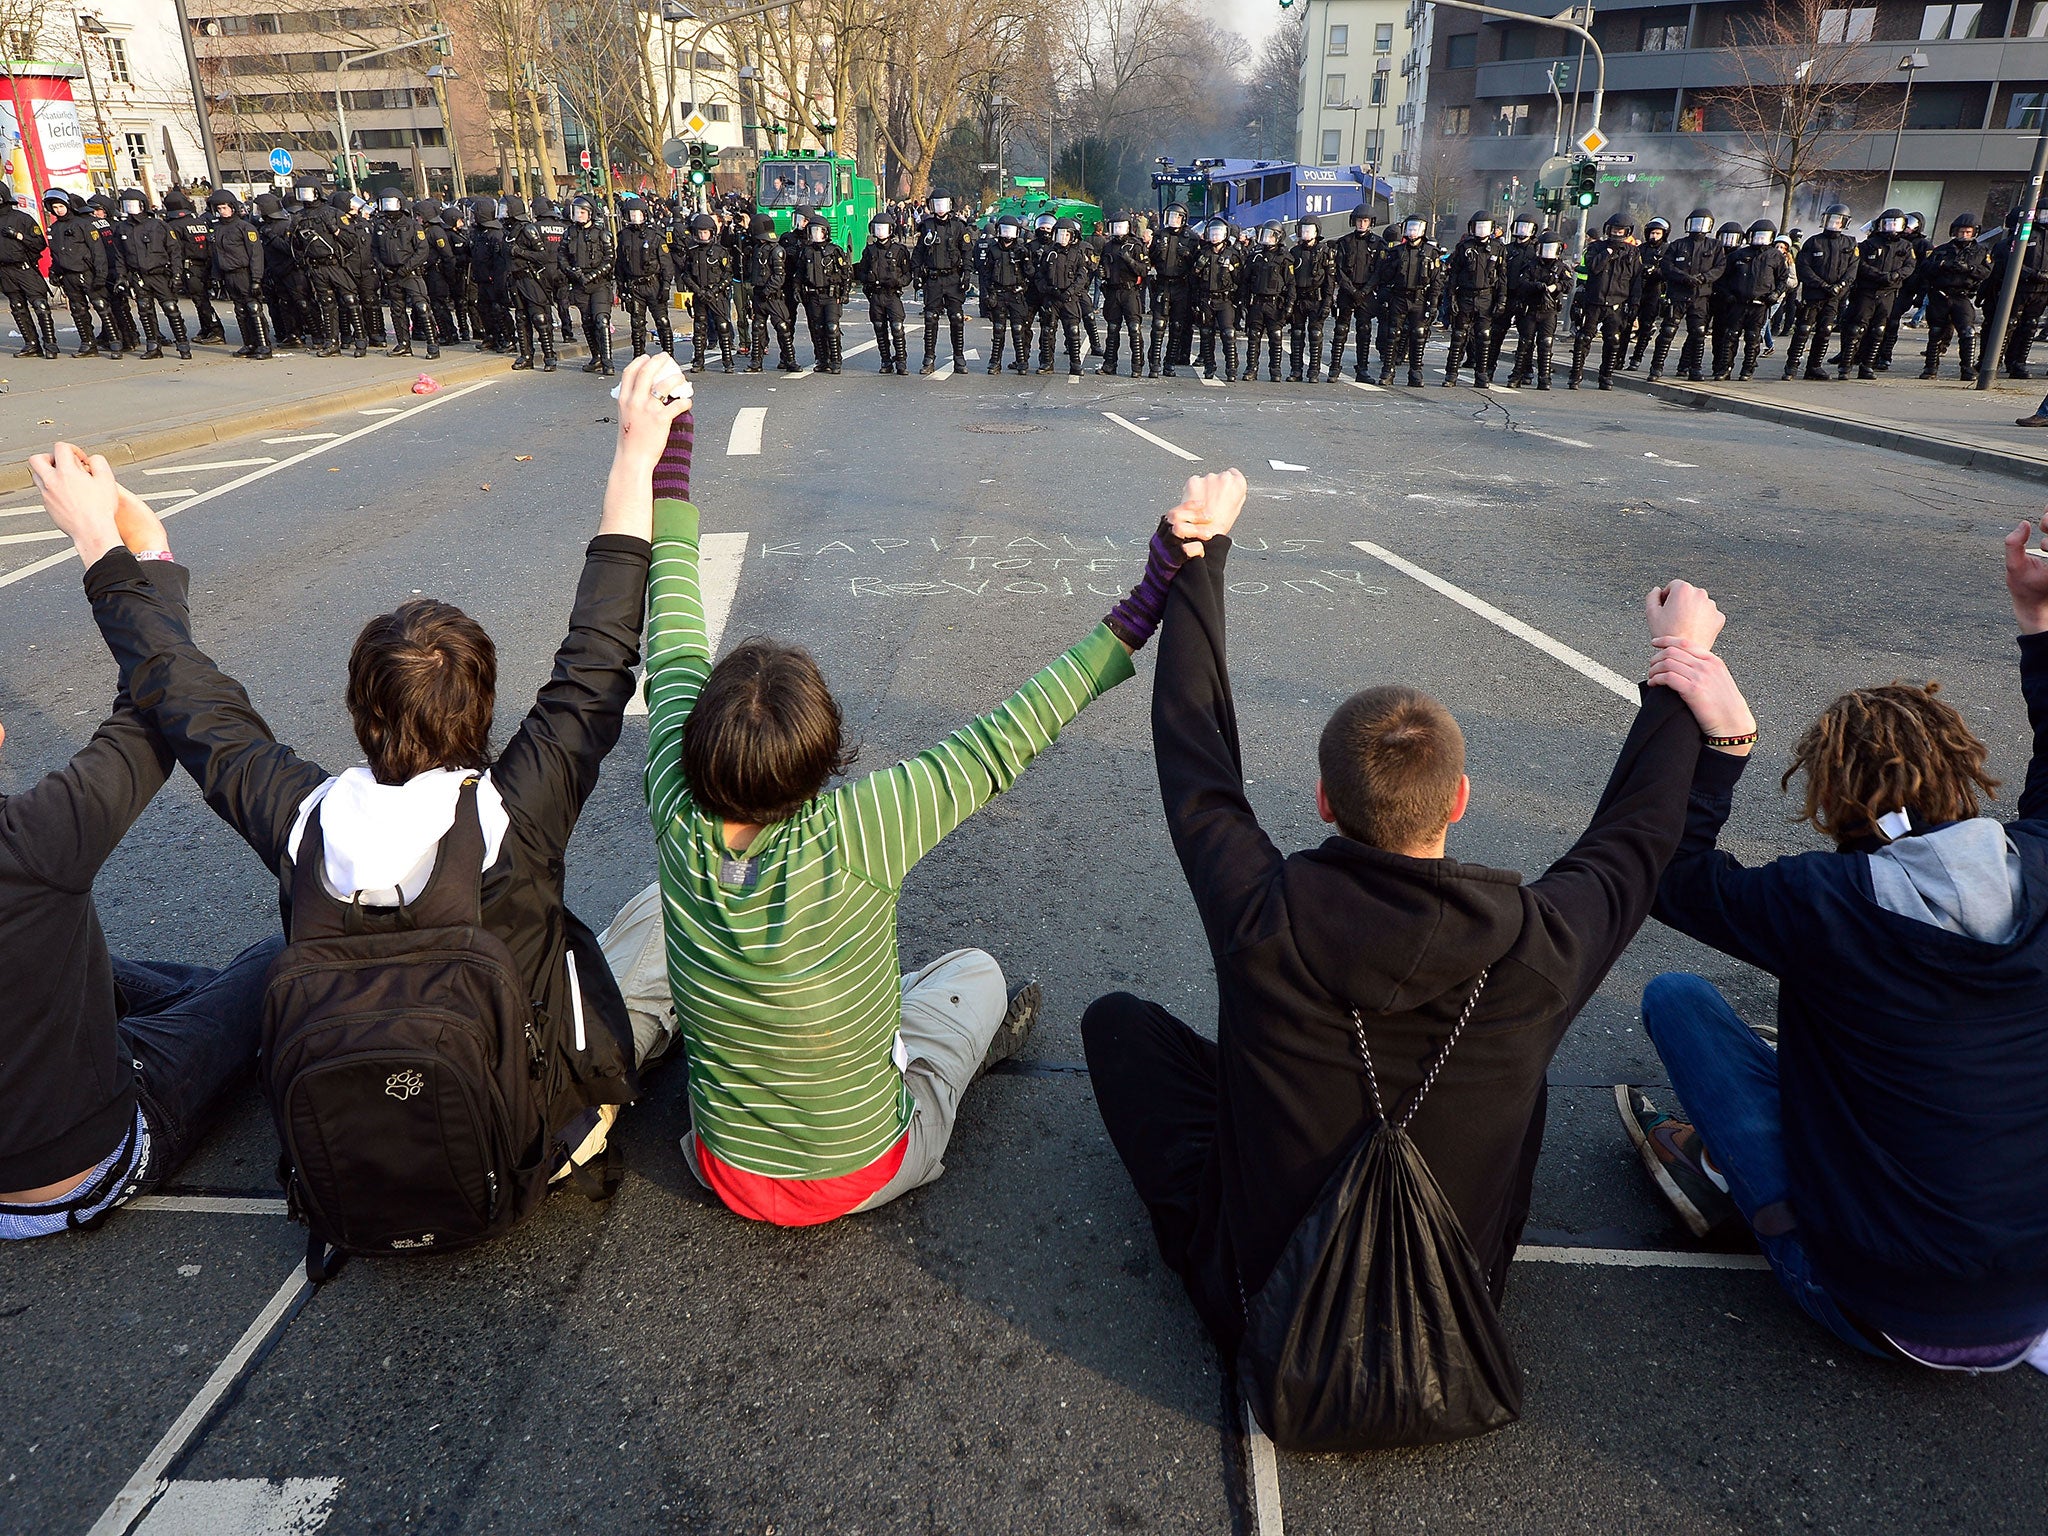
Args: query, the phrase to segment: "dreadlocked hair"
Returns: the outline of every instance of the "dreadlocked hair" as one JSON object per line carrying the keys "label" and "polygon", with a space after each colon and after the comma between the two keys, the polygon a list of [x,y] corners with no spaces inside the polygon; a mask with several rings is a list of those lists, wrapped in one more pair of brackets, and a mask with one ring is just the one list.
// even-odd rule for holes
{"label": "dreadlocked hair", "polygon": [[1994,800],[2000,783],[1983,772],[1988,751],[1956,709],[1938,698],[1939,683],[1913,684],[1895,680],[1887,686],[1851,691],[1832,702],[1795,745],[1781,790],[1802,770],[1806,777],[1803,809],[1798,817],[1840,844],[1883,835],[1877,819],[1903,807],[1917,828],[1975,817],[1980,811],[1979,792]]}

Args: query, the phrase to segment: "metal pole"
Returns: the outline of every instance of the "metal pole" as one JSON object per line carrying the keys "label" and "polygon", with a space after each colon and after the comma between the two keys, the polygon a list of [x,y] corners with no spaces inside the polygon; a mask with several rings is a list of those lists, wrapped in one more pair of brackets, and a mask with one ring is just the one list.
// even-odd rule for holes
{"label": "metal pole", "polygon": [[444,29],[439,29],[383,48],[355,54],[342,53],[337,65],[336,108],[340,137],[339,148],[351,194],[358,191],[353,161],[348,142],[349,137],[345,109],[345,72],[351,65],[423,45],[441,42],[451,35]]}
{"label": "metal pole", "polygon": [[1553,157],[1561,154],[1565,126],[1563,102],[1554,65],[1548,76],[1548,82],[1556,108],[1553,142]]}
{"label": "metal pole", "polygon": [[1904,100],[1900,122],[1896,130],[1888,171],[1885,191],[1880,205],[1890,206],[1903,132],[1910,110],[1910,97],[1916,69],[1909,63],[1905,68],[1906,79]]}
{"label": "metal pole", "polygon": [[186,0],[175,0],[177,20],[181,32],[197,115],[202,151],[206,163],[209,183],[216,188],[222,183],[218,155]]}
{"label": "metal pole", "polygon": [[[89,55],[86,50],[85,35],[80,14],[75,7],[73,14],[75,35],[78,41],[81,61],[87,82],[110,182],[118,184],[112,147]],[[90,165],[88,161],[88,173],[90,178]]]}
{"label": "metal pole", "polygon": [[2044,179],[2048,174],[2048,110],[2042,110],[2031,170],[2029,188],[2009,249],[2003,280],[1987,333],[1980,351],[1976,387],[1979,391],[1988,390],[2002,356],[2006,333],[2014,307],[2019,278],[2027,246],[2035,232],[2033,212],[2040,204]]}
{"label": "metal pole", "polygon": [[701,110],[698,100],[697,60],[703,38],[710,32],[726,24],[785,8],[793,0],[767,0],[769,2],[730,12],[706,24],[697,31],[692,40],[689,77],[692,112]]}

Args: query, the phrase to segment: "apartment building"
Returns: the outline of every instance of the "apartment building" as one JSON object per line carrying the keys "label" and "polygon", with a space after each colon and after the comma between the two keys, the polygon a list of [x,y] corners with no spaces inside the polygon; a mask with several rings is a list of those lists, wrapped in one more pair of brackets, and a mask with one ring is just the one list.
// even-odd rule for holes
{"label": "apartment building", "polygon": [[[1837,118],[1825,166],[1797,189],[1793,221],[1812,225],[1821,206],[1838,199],[1866,218],[1886,202],[1925,213],[1938,230],[1960,211],[1998,220],[2024,190],[2048,89],[2048,0],[1996,0],[1958,5],[1883,0],[1878,5],[1829,7],[1819,13],[1815,49],[1857,48],[1858,68],[1877,85]],[[1753,39],[1762,0],[1675,4],[1667,0],[1611,0],[1598,6],[1591,28],[1608,60],[1602,129],[1632,161],[1606,168],[1601,208],[1678,217],[1700,200],[1732,218],[1778,217],[1783,194],[1728,158],[1742,143],[1726,97],[1741,81],[1736,53]],[[1461,157],[1478,200],[1525,194],[1542,159],[1590,125],[1592,64],[1575,38],[1556,28],[1436,9],[1427,51],[1429,116],[1415,150]],[[1507,8],[1554,15],[1547,2],[1492,0]],[[1552,96],[1553,64],[1568,65],[1563,90]]]}
{"label": "apartment building", "polygon": [[1360,165],[1385,178],[1396,169],[1391,151],[1393,137],[1404,111],[1412,78],[1399,68],[1397,45],[1407,7],[1399,0],[1310,0],[1306,22],[1307,33],[1296,120],[1295,158],[1304,165]]}

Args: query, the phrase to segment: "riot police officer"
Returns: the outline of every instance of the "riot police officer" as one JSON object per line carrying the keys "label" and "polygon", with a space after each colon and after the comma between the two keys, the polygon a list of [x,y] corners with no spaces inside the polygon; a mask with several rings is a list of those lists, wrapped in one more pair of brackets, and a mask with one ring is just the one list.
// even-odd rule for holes
{"label": "riot police officer", "polygon": [[1021,225],[1014,217],[1004,216],[997,221],[996,236],[983,253],[980,276],[992,328],[991,349],[987,372],[993,374],[1000,369],[1006,330],[1013,342],[1013,373],[1028,373],[1030,296],[1033,268]]}
{"label": "riot police officer", "polygon": [[51,271],[60,286],[81,341],[75,357],[95,356],[101,352],[94,330],[97,315],[101,332],[113,339],[110,355],[119,359],[118,340],[105,309],[104,284],[110,255],[82,199],[55,187],[44,194]]}
{"label": "riot police officer", "polygon": [[1451,306],[1451,315],[1444,387],[1456,385],[1465,359],[1469,356],[1475,388],[1490,388],[1490,335],[1496,295],[1504,280],[1503,262],[1493,240],[1494,222],[1483,210],[1469,218],[1466,233],[1451,253],[1447,276]]}
{"label": "riot police officer", "polygon": [[1652,355],[1649,380],[1654,383],[1662,374],[1678,325],[1683,322],[1686,331],[1677,371],[1692,382],[1701,382],[1712,296],[1726,265],[1727,253],[1715,235],[1715,219],[1709,208],[1696,208],[1687,216],[1685,234],[1670,242],[1659,265],[1665,291],[1665,312]]}
{"label": "riot police officer", "polygon": [[950,329],[955,377],[965,374],[965,291],[972,260],[973,231],[967,220],[955,213],[951,196],[941,191],[930,198],[930,214],[919,236],[916,259],[916,274],[924,295],[924,356],[920,374],[929,375],[936,371],[938,319],[943,315]]}
{"label": "riot police officer", "polygon": [[182,189],[173,188],[164,195],[165,220],[176,240],[180,264],[177,275],[180,294],[194,302],[197,324],[190,337],[196,343],[225,340],[225,331],[209,296],[211,264],[207,246],[212,226],[202,212],[196,210]]}
{"label": "riot police officer", "polygon": [[438,338],[427,301],[425,270],[431,257],[424,228],[397,193],[387,190],[379,199],[379,209],[371,224],[370,245],[383,293],[388,296],[395,342],[387,356],[412,356],[412,339],[415,329],[424,338],[427,359],[439,358]]}
{"label": "riot police officer", "polygon": [[511,287],[511,246],[503,221],[502,206],[497,199],[484,198],[472,207],[476,226],[471,242],[471,273],[477,288],[479,317],[484,330],[486,349],[502,354],[515,349],[516,328]]}
{"label": "riot police officer", "polygon": [[[614,264],[622,300],[628,312],[633,353],[636,358],[646,352],[650,315],[663,353],[673,352],[673,337],[668,315],[673,276],[670,250],[665,236],[649,222],[647,207],[638,197],[625,200]],[[759,354],[757,350],[751,371],[759,371]]]}
{"label": "riot police officer", "polygon": [[[871,220],[869,242],[853,272],[867,299],[881,360],[878,372],[907,377],[903,292],[915,278],[916,258],[911,247],[900,238],[897,226],[884,214]],[[927,316],[932,301],[927,298]]]}
{"label": "riot police officer", "polygon": [[1220,343],[1226,383],[1237,379],[1236,323],[1243,275],[1243,256],[1231,236],[1229,222],[1216,217],[1205,227],[1203,245],[1197,255],[1190,275],[1190,297],[1195,307],[1202,333],[1202,358],[1205,380],[1216,377],[1216,352]]}
{"label": "riot police officer", "polygon": [[452,346],[462,338],[454,299],[459,286],[459,258],[454,245],[454,233],[447,211],[436,199],[419,199],[412,208],[425,233],[429,256],[424,273],[429,307],[437,338]]}
{"label": "riot police officer", "polygon": [[[580,313],[588,357],[582,371],[608,376],[613,373],[609,352],[609,320],[612,304],[612,285],[615,253],[608,230],[596,216],[596,207],[588,197],[578,197],[571,203],[569,227],[557,252],[564,278],[564,294],[574,309]],[[732,371],[727,328],[727,372]]]}
{"label": "riot police officer", "polygon": [[[1791,263],[1778,243],[1776,226],[1767,219],[1758,219],[1748,228],[1744,245],[1731,255],[1727,280],[1727,326],[1717,334],[1716,378],[1725,378],[1733,361],[1735,341],[1740,340],[1742,351],[1739,383],[1753,377],[1767,320],[1791,284]],[[1722,335],[1728,337],[1724,355]]]}
{"label": "riot police officer", "polygon": [[1578,298],[1579,309],[1568,388],[1577,389],[1583,379],[1586,360],[1596,330],[1602,343],[1597,385],[1604,390],[1612,388],[1612,376],[1625,351],[1628,318],[1639,299],[1641,266],[1637,248],[1632,242],[1633,228],[1625,216],[1617,215],[1608,220],[1603,238],[1588,245],[1584,256],[1585,281]]}
{"label": "riot police officer", "polygon": [[123,218],[115,228],[115,243],[120,252],[124,274],[137,310],[147,360],[161,358],[163,353],[157,318],[159,308],[164,313],[180,358],[190,361],[192,352],[176,296],[174,269],[178,261],[176,242],[168,226],[154,214],[143,191],[122,189],[117,200]]}
{"label": "riot police officer", "polygon": [[40,259],[48,244],[40,223],[29,213],[16,206],[13,190],[0,180],[0,293],[6,296],[25,345],[16,356],[38,355],[49,360],[59,356],[47,285],[40,269]]}
{"label": "riot police officer", "polygon": [[1556,322],[1573,277],[1560,235],[1546,231],[1526,245],[1513,245],[1507,258],[1506,277],[1510,316],[1517,330],[1517,354],[1507,384],[1517,390],[1533,378],[1539,392],[1550,389],[1552,346]]}
{"label": "riot police officer", "polygon": [[1804,377],[1817,382],[1831,379],[1822,365],[1842,298],[1854,280],[1860,260],[1856,242],[1845,230],[1850,216],[1848,207],[1836,202],[1823,212],[1823,229],[1801,244],[1795,262],[1798,298],[1783,377],[1791,380],[1799,366],[1802,352],[1810,344]]}
{"label": "riot police officer", "polygon": [[264,248],[263,296],[269,312],[274,346],[298,345],[303,333],[310,330],[310,292],[303,274],[299,273],[292,246],[292,218],[284,203],[274,193],[263,192],[253,200],[253,209]]}
{"label": "riot police officer", "polygon": [[1641,271],[1640,294],[1633,320],[1634,342],[1626,367],[1631,371],[1640,366],[1645,353],[1652,345],[1662,326],[1666,301],[1663,260],[1669,249],[1669,220],[1655,216],[1645,224],[1642,244],[1637,248]]}
{"label": "riot police officer", "polygon": [[260,232],[246,216],[236,195],[223,189],[209,194],[209,207],[215,216],[208,244],[214,283],[233,306],[242,345],[233,355],[259,360],[273,357],[272,338],[261,302],[264,254]]}
{"label": "riot police officer", "polygon": [[1244,310],[1247,350],[1244,377],[1246,384],[1257,381],[1260,343],[1266,341],[1271,382],[1281,381],[1281,359],[1294,280],[1293,263],[1283,241],[1282,227],[1276,219],[1262,226],[1244,272]]}
{"label": "riot police officer", "polygon": [[533,370],[537,345],[543,371],[554,372],[558,365],[554,340],[552,298],[556,271],[555,251],[536,222],[528,218],[524,201],[516,195],[506,197],[500,204],[509,261],[509,295],[516,322],[517,357],[511,367],[515,370]]}
{"label": "riot police officer", "polygon": [[1846,379],[1853,365],[1859,379],[1875,380],[1873,364],[1880,348],[1889,314],[1901,287],[1917,266],[1918,259],[1903,211],[1890,207],[1881,213],[1874,228],[1859,245],[1859,258],[1844,322],[1838,379]]}
{"label": "riot police officer", "polygon": [[750,294],[750,372],[762,371],[768,331],[772,327],[779,351],[778,370],[792,373],[800,368],[794,357],[793,316],[789,301],[792,282],[788,248],[777,234],[772,214],[756,213],[751,220],[750,236],[746,249],[744,275]]}
{"label": "riot police officer", "polygon": [[1100,375],[1115,376],[1122,335],[1128,331],[1131,355],[1130,375],[1135,378],[1143,371],[1144,345],[1142,325],[1144,284],[1151,272],[1151,263],[1126,211],[1120,212],[1108,222],[1108,236],[1096,258],[1100,273],[1103,317],[1107,330]]}
{"label": "riot police officer", "polygon": [[1380,275],[1388,245],[1373,229],[1375,216],[1369,203],[1361,203],[1350,212],[1348,233],[1338,239],[1332,249],[1334,339],[1330,360],[1330,381],[1341,382],[1344,377],[1343,357],[1348,329],[1356,322],[1357,338],[1353,378],[1360,383],[1367,381],[1373,338],[1373,322],[1379,311]]}
{"label": "riot police officer", "polygon": [[[2048,314],[2048,230],[2041,226],[2048,213],[2048,206],[2036,212],[2033,232],[2021,259],[2019,277],[2005,341],[2004,366],[2008,378],[2029,379],[2028,356],[2044,314]],[[1988,293],[2001,292],[2020,220],[2020,212],[2017,207],[2006,214],[2005,233],[1992,245]]]}
{"label": "riot police officer", "polygon": [[[112,198],[102,191],[86,199],[86,207],[105,249],[107,270],[103,283],[105,311],[111,318],[111,334],[118,337],[120,348],[112,350],[112,355],[119,357],[119,349],[140,350],[140,334],[128,302],[128,285],[118,246],[114,239],[114,223],[116,212]],[[101,347],[109,348],[108,339],[101,338]]]}
{"label": "riot police officer", "polygon": [[1428,221],[1412,214],[1403,222],[1401,238],[1390,246],[1382,261],[1379,283],[1381,373],[1377,382],[1385,387],[1405,361],[1408,387],[1423,387],[1421,365],[1441,285],[1442,252],[1428,236]]}
{"label": "riot police officer", "polygon": [[676,263],[679,285],[690,297],[695,346],[691,372],[705,371],[711,343],[717,343],[725,373],[734,372],[730,295],[734,272],[730,249],[717,238],[717,219],[709,213],[698,213],[689,220],[688,238]]}
{"label": "riot police officer", "polygon": [[1290,302],[1291,382],[1320,382],[1324,325],[1330,313],[1337,287],[1337,243],[1323,242],[1318,219],[1304,216],[1296,225],[1296,244],[1293,251],[1293,284]]}
{"label": "riot police officer", "polygon": [[1050,314],[1058,321],[1064,339],[1070,377],[1080,377],[1081,327],[1087,299],[1089,260],[1078,220],[1060,219],[1055,223],[1051,251],[1042,259],[1041,278]]}
{"label": "riot police officer", "polygon": [[1192,312],[1189,287],[1193,264],[1200,243],[1187,228],[1188,209],[1178,202],[1165,209],[1161,228],[1154,234],[1148,253],[1156,280],[1152,290],[1150,348],[1146,364],[1146,377],[1173,377],[1174,360],[1186,357]]}
{"label": "riot police officer", "polygon": [[841,370],[840,312],[850,290],[851,270],[844,251],[832,238],[828,223],[821,217],[815,217],[807,224],[805,241],[794,262],[796,285],[812,338],[815,371],[837,375]]}
{"label": "riot police officer", "polygon": [[1976,373],[1977,296],[1985,289],[1992,272],[1992,256],[1979,244],[1976,216],[1965,213],[1951,221],[1951,240],[1928,253],[1918,276],[1928,297],[1926,362],[1920,375],[1923,380],[1938,378],[1940,361],[1952,336],[1958,343],[1961,379],[1969,383]]}
{"label": "riot police officer", "polygon": [[351,346],[354,358],[366,356],[366,334],[353,279],[346,267],[350,245],[342,230],[346,223],[350,237],[360,238],[345,194],[337,194],[324,204],[316,202],[301,209],[293,223],[294,254],[306,275],[312,299],[318,311],[323,342],[318,355],[324,357],[338,356],[344,344]]}

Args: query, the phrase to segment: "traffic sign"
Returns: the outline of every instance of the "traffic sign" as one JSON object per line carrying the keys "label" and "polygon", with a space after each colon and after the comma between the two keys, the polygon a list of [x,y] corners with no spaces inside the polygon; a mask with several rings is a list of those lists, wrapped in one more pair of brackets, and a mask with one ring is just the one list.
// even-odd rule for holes
{"label": "traffic sign", "polygon": [[1631,153],[1604,153],[1593,156],[1600,164],[1620,164],[1633,163],[1635,156]]}
{"label": "traffic sign", "polygon": [[682,169],[689,156],[689,142],[682,137],[672,137],[665,142],[662,148],[663,163],[671,169]]}
{"label": "traffic sign", "polygon": [[269,165],[274,175],[280,177],[289,176],[293,169],[293,160],[291,154],[284,147],[276,147],[269,154]]}
{"label": "traffic sign", "polygon": [[1043,188],[1046,184],[1046,179],[1042,177],[1030,177],[1018,175],[1012,178],[1014,185],[1021,188]]}
{"label": "traffic sign", "polygon": [[1577,147],[1588,156],[1598,156],[1613,141],[1597,127],[1592,127],[1576,141]]}
{"label": "traffic sign", "polygon": [[589,148],[584,148],[579,155],[579,167],[586,172],[591,168],[592,160]]}
{"label": "traffic sign", "polygon": [[709,120],[700,112],[694,111],[684,120],[684,126],[692,135],[701,135],[708,126]]}
{"label": "traffic sign", "polygon": [[1570,156],[1554,155],[1544,160],[1537,173],[1537,187],[1546,191],[1562,191],[1569,183],[1573,161]]}
{"label": "traffic sign", "polygon": [[1000,163],[980,163],[977,168],[979,172],[984,173],[995,172],[1001,170]]}

